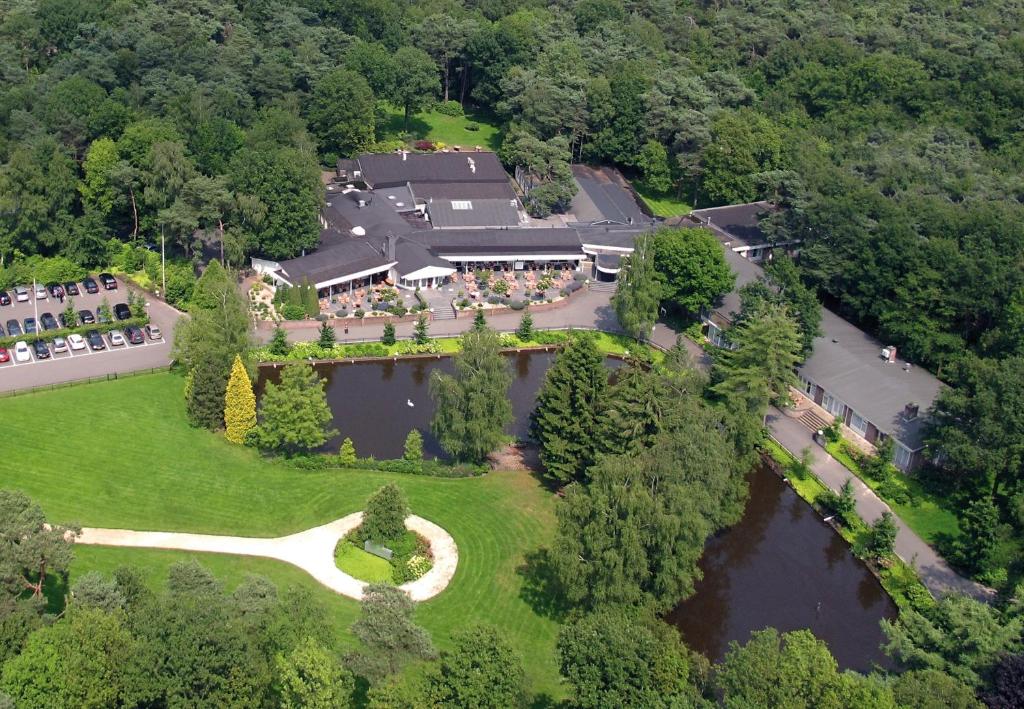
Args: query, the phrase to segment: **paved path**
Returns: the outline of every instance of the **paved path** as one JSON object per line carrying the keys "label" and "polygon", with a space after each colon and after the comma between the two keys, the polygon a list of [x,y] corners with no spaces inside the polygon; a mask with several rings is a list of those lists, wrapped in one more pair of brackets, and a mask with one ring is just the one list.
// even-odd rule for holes
{"label": "paved path", "polygon": [[[340,594],[359,600],[367,584],[341,571],[335,564],[334,553],[338,540],[361,523],[363,513],[357,512],[324,525],[284,537],[262,538],[91,528],[84,528],[76,543],[110,546],[170,549],[265,557],[280,560],[303,569],[323,585]],[[441,527],[423,518],[411,516],[406,519],[406,527],[429,541],[434,560],[432,569],[419,579],[400,586],[414,601],[424,601],[440,593],[453,578],[458,562],[458,549],[452,537]]]}
{"label": "paved path", "polygon": [[[811,466],[816,476],[833,491],[838,492],[847,479],[851,479],[855,493],[857,512],[868,524],[879,518],[886,511],[893,512],[867,485],[813,441],[811,432],[795,419],[787,416],[773,406],[767,418],[768,426],[774,438],[796,457],[800,457],[802,450],[809,447],[812,455]],[[980,600],[991,600],[995,591],[958,575],[935,550],[916,534],[894,513],[898,529],[895,545],[895,551],[899,557],[916,568],[923,583],[937,598],[952,592],[961,592]]]}

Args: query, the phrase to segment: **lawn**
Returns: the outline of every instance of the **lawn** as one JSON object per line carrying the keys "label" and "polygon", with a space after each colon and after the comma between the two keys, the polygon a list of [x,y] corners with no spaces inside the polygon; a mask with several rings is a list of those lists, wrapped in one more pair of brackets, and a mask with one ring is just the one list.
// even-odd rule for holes
{"label": "lawn", "polygon": [[909,475],[896,473],[892,475],[891,486],[900,490],[908,496],[908,501],[903,503],[896,502],[890,495],[884,494],[883,489],[877,481],[863,474],[859,465],[840,442],[829,442],[825,449],[839,462],[852,472],[890,506],[895,514],[901,519],[919,536],[931,545],[936,546],[942,540],[948,541],[960,535],[957,517],[952,511],[943,506],[943,501],[925,489],[921,483]]}
{"label": "lawn", "polygon": [[[490,622],[502,629],[524,659],[532,689],[560,697],[554,652],[558,623],[533,607],[526,599],[535,595],[520,570],[527,554],[550,543],[554,525],[554,499],[530,474],[505,471],[471,479],[445,479],[361,471],[304,471],[262,458],[252,450],[227,444],[221,437],[188,427],[185,417],[180,376],[162,373],[4,399],[6,439],[19,442],[5,453],[3,487],[22,490],[39,502],[51,520],[92,526],[260,536],[275,536],[307,529],[361,509],[366,499],[385,482],[396,481],[409,498],[412,511],[447,528],[459,547],[459,567],[448,589],[418,608],[417,618],[444,648],[452,631],[474,622]],[[78,548],[73,576],[90,569],[109,570],[123,563],[139,566],[154,581],[164,578],[167,566],[179,559],[199,557],[231,588],[248,572],[263,573],[279,584],[303,584],[328,604],[329,619],[349,643],[347,628],[357,613],[357,603],[329,592],[299,570],[270,560],[145,550]]]}
{"label": "lawn", "polygon": [[[473,149],[476,145],[495,152],[501,145],[501,130],[491,117],[473,113],[462,116],[451,116],[431,111],[410,116],[408,131],[417,140],[427,140],[444,143],[446,147],[457,145],[464,149]],[[403,123],[403,112],[399,109],[393,108],[388,111],[388,117],[383,129],[383,134],[387,137],[396,137],[406,132]],[[478,129],[470,131],[469,127],[475,125]]]}
{"label": "lawn", "polygon": [[373,583],[380,582],[390,583],[393,575],[393,568],[390,562],[355,546],[349,542],[345,541],[338,544],[335,553],[335,560],[339,569],[360,580]]}
{"label": "lawn", "polygon": [[656,194],[645,189],[638,181],[634,181],[633,185],[653,214],[660,217],[667,218],[689,214],[693,208],[689,203],[670,195]]}

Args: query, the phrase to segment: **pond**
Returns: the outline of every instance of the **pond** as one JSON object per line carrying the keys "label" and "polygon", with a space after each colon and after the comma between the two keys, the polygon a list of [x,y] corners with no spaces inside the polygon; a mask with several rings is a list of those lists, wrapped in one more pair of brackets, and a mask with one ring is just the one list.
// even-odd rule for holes
{"label": "pond", "polygon": [[[874,576],[853,556],[844,540],[772,472],[759,468],[750,474],[750,498],[741,522],[710,540],[700,564],[705,574],[694,595],[672,611],[666,619],[678,627],[689,645],[713,660],[720,660],[731,640],[746,641],[751,631],[770,626],[783,631],[807,627],[828,644],[842,669],[869,670],[873,664],[888,664],[879,646],[883,639],[878,620],[895,617],[896,609]],[[452,371],[451,359],[430,357],[316,365],[323,378],[339,436],[324,447],[335,452],[344,436],[351,437],[360,456],[372,455],[380,459],[401,457],[405,436],[414,427],[423,432],[425,454],[440,457],[443,451],[428,430],[433,408],[427,389],[431,370]],[[514,379],[509,392],[515,420],[507,432],[520,438],[527,438],[529,416],[545,372],[555,357],[553,352],[509,353]],[[272,368],[262,368],[258,390],[267,378],[277,379]]]}

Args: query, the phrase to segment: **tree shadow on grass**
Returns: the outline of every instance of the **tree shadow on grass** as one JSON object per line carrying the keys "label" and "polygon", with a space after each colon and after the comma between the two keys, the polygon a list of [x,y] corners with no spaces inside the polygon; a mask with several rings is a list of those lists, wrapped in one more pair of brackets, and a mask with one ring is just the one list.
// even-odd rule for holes
{"label": "tree shadow on grass", "polygon": [[566,617],[572,608],[571,604],[565,597],[560,587],[547,549],[543,548],[526,553],[524,563],[517,568],[517,574],[524,580],[519,595],[539,616],[559,621]]}

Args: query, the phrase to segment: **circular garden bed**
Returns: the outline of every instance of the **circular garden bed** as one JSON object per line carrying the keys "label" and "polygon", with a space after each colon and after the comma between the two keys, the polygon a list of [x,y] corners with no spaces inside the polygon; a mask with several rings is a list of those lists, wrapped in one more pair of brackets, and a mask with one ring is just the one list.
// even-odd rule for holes
{"label": "circular garden bed", "polygon": [[392,551],[392,556],[390,560],[364,550],[365,537],[360,526],[338,541],[335,551],[335,563],[340,570],[359,580],[374,583],[384,583],[400,585],[419,579],[434,566],[429,541],[408,529],[397,539],[388,540],[378,544]]}

